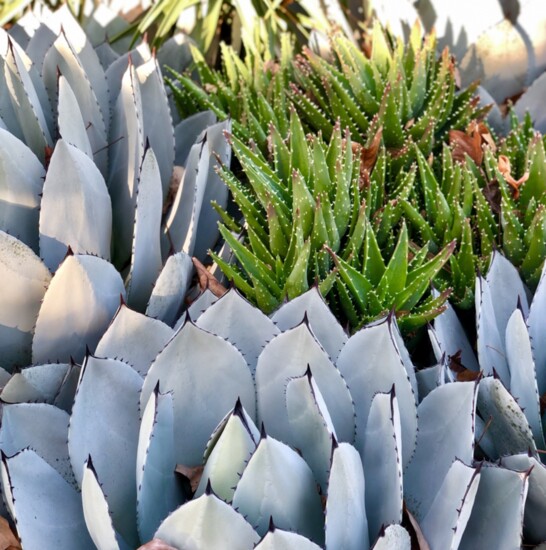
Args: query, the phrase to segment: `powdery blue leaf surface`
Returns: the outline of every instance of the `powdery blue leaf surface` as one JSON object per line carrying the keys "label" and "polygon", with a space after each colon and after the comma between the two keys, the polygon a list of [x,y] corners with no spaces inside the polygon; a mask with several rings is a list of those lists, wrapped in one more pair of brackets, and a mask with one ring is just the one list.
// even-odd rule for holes
{"label": "powdery blue leaf surface", "polygon": [[[192,146],[199,140],[199,136],[210,126],[216,123],[217,120],[215,114],[210,110],[197,113],[184,119],[176,125],[174,130],[175,142],[175,164],[178,166],[185,166]],[[158,55],[161,59],[161,54]]]}
{"label": "powdery blue leaf surface", "polygon": [[546,393],[546,339],[543,337],[544,333],[544,320],[546,317],[546,262],[542,270],[541,277],[532,301],[527,319],[527,323],[532,344],[532,348],[536,371],[536,378],[539,395]]}
{"label": "powdery blue leaf surface", "polygon": [[318,289],[315,285],[308,291],[282,305],[271,317],[272,321],[283,331],[290,329],[301,323],[305,315],[314,335],[330,357],[334,363],[337,359],[338,355],[349,338],[322,297]]}
{"label": "powdery blue leaf surface", "polygon": [[267,532],[271,516],[276,525],[283,529],[290,530],[305,536],[318,544],[322,544],[324,537],[324,523],[321,503],[313,475],[308,465],[292,448],[277,440],[264,434],[242,475],[234,494],[233,505],[262,536]]}
{"label": "powdery blue leaf surface", "polygon": [[511,394],[517,401],[529,423],[537,448],[545,450],[546,446],[543,433],[540,410],[540,400],[536,380],[535,368],[529,335],[524,319],[520,310],[516,309],[510,318],[506,330],[506,354],[511,376]]}
{"label": "powdery blue leaf surface", "polygon": [[438,364],[431,367],[424,368],[416,372],[416,379],[418,384],[420,400],[423,400],[430,392],[443,383],[443,368],[441,364]]}
{"label": "powdery blue leaf surface", "polygon": [[[468,369],[474,371],[479,371],[479,365],[474,352],[467,337],[463,327],[450,303],[446,303],[446,310],[434,319],[434,329],[440,348],[440,354],[445,353],[449,356],[454,356],[457,352],[461,351],[461,363]],[[440,360],[439,356],[436,360]]]}
{"label": "powdery blue leaf surface", "polygon": [[544,522],[544,518],[546,513],[546,469],[542,463],[535,458],[525,453],[503,457],[500,462],[502,466],[512,470],[530,472],[529,477],[529,486],[525,506],[523,524],[523,530],[524,538],[529,542],[538,544],[542,541],[546,540],[546,526]]}
{"label": "powdery blue leaf surface", "polygon": [[164,519],[184,502],[183,494],[175,476],[176,462],[174,452],[174,428],[172,398],[170,394],[161,394],[156,387],[150,398],[142,416],[139,438],[136,469],[137,475],[137,522],[140,541],[148,541],[152,539],[155,532]]}
{"label": "powdery blue leaf surface", "polygon": [[25,142],[42,162],[45,157],[45,148],[53,144],[44,113],[32,81],[24,66],[23,62],[17,50],[10,41],[4,63],[4,69],[7,88],[19,126]]}
{"label": "powdery blue leaf surface", "polygon": [[190,256],[182,252],[169,256],[154,286],[146,311],[146,315],[160,320],[172,327],[179,317],[184,305],[184,299],[192,279],[194,267]]}
{"label": "powdery blue leaf surface", "polygon": [[0,396],[3,403],[42,402],[53,403],[70,368],[70,364],[51,363],[53,364],[38,365],[25,368],[20,372],[13,375],[3,386]]}
{"label": "powdery blue leaf surface", "polygon": [[325,539],[327,548],[343,548],[348,550],[369,548],[367,513],[365,502],[365,481],[361,457],[354,447],[347,443],[341,443],[333,448],[325,514]]}
{"label": "powdery blue leaf surface", "polygon": [[175,149],[173,126],[161,70],[157,60],[154,56],[136,68],[136,73],[140,84],[142,105],[144,136],[145,140],[149,141],[151,147],[154,151],[159,169],[162,192],[162,199],[166,198],[173,169]]}
{"label": "powdery blue leaf surface", "polygon": [[38,228],[40,197],[42,190],[45,171],[42,165],[34,153],[21,141],[5,129],[0,129],[0,189],[0,230],[7,232],[22,241],[36,252],[38,251]]}
{"label": "powdery blue leaf surface", "polygon": [[406,529],[400,525],[388,525],[385,530],[380,535],[376,542],[372,547],[373,550],[411,550],[412,546],[410,536]]}
{"label": "powdery blue leaf surface", "polygon": [[109,261],[112,230],[112,214],[110,198],[104,179],[92,160],[83,152],[63,140],[59,140],[56,144],[45,179],[40,211],[39,236],[40,254],[48,268],[54,272],[65,257],[69,245],[74,253],[93,254]]}
{"label": "powdery blue leaf surface", "polygon": [[81,366],[74,363],[69,363],[69,369],[57,394],[55,397],[53,404],[61,409],[66,411],[69,415],[71,412],[74,399],[81,371]]}
{"label": "powdery blue leaf surface", "polygon": [[96,548],[101,549],[119,550],[119,545],[115,530],[111,519],[108,505],[92,463],[91,457],[89,457],[85,464],[83,474],[81,493],[83,512],[87,528]]}
{"label": "powdery blue leaf surface", "polygon": [[[164,520],[155,534],[155,538],[178,548],[190,548],[198,550],[223,550],[227,548],[235,548],[242,550],[252,550],[260,538],[248,522],[230,506],[211,493],[207,493],[198,498],[187,503],[180,507]],[[212,530],[210,525],[215,525]]]}
{"label": "powdery blue leaf surface", "polygon": [[459,547],[462,550],[473,550],[479,548],[494,548],[500,550],[507,550],[521,547],[522,536],[522,525],[524,513],[524,507],[529,484],[529,472],[518,472],[485,463],[481,469],[479,485],[473,509]]}
{"label": "powdery blue leaf surface", "polygon": [[318,388],[324,399],[339,441],[353,442],[354,436],[354,411],[351,397],[344,379],[315,338],[305,322],[277,336],[265,347],[258,360],[255,378],[256,382],[258,422],[264,422],[268,434],[283,441],[291,441],[291,433],[285,406],[285,392],[288,379],[304,375],[309,365]]}
{"label": "powdery blue leaf surface", "polygon": [[65,31],[61,30],[53,45],[47,52],[44,59],[42,74],[52,105],[56,105],[58,93],[58,73],[62,74],[67,80],[78,101],[82,118],[87,129],[87,133],[94,155],[94,162],[104,176],[107,172],[108,151],[107,147],[107,128],[108,114],[103,112],[96,94],[98,90],[90,80],[91,74],[87,72],[76,50],[68,38]]}
{"label": "powdery blue leaf surface", "polygon": [[64,480],[62,476],[32,450],[25,450],[13,457],[2,456],[1,473],[3,492],[9,512],[15,522],[20,539],[25,550],[42,550],[46,548],[54,548],[60,550],[72,550],[76,548],[83,550],[94,550],[95,546],[89,536],[84,520],[80,494]]}
{"label": "powdery blue leaf surface", "polygon": [[424,536],[430,546],[430,550],[454,550],[458,548],[473,508],[480,479],[479,469],[468,466],[457,459],[450,468],[425,518],[419,523]]}
{"label": "powdery blue leaf surface", "polygon": [[519,118],[523,118],[528,111],[533,121],[533,125],[535,129],[542,133],[546,133],[546,114],[542,108],[544,95],[546,94],[546,74],[543,74],[536,79],[532,83],[519,98],[515,104],[514,109]]}
{"label": "powdery blue leaf surface", "polygon": [[87,155],[91,159],[93,159],[93,151],[87,134],[87,130],[80,109],[77,98],[65,77],[60,74],[58,82],[58,101],[57,108],[58,114],[57,121],[59,134],[62,139],[71,145],[76,147]]}
{"label": "powdery blue leaf surface", "polygon": [[135,223],[134,229],[130,272],[127,292],[129,305],[139,311],[145,311],[155,283],[162,268],[162,263],[160,245],[160,233],[162,209],[162,195],[160,175],[157,160],[152,148],[147,148],[140,168],[136,202]]}
{"label": "powdery blue leaf surface", "polygon": [[67,413],[52,405],[41,403],[22,403],[20,404],[7,405],[3,408],[2,423],[0,430],[0,448],[5,455],[12,456],[28,447],[33,450],[51,466],[57,470],[69,484],[75,485],[75,480],[71,468],[67,445],[69,417]]}
{"label": "powdery blue leaf surface", "polygon": [[93,351],[119,306],[120,296],[125,297],[125,290],[120,275],[110,263],[97,257],[84,255],[73,255],[66,258],[57,271],[44,297],[36,325],[32,348],[33,362],[38,364],[50,361],[68,362],[72,358],[77,361],[81,361],[85,355],[86,347]]}
{"label": "powdery blue leaf surface", "polygon": [[35,253],[26,245],[14,237],[0,230],[0,279],[3,283],[0,287],[0,365],[10,372],[15,367],[23,367],[31,362],[31,349],[33,333],[41,303],[51,279],[51,274]]}
{"label": "powdery blue leaf surface", "polygon": [[145,142],[143,134],[143,119],[140,87],[134,66],[130,62],[122,78],[121,89],[116,101],[110,128],[109,139],[111,144],[109,148],[110,162],[107,183],[112,202],[114,238],[114,250],[113,254],[115,261],[124,266],[130,257],[132,244],[134,215],[137,197],[138,175],[145,148]]}
{"label": "powdery blue leaf surface", "polygon": [[307,538],[296,533],[275,528],[269,530],[259,543],[255,546],[255,550],[320,550],[321,547],[312,542]]}
{"label": "powdery blue leaf surface", "polygon": [[113,320],[96,347],[95,356],[102,357],[117,358],[131,365],[140,375],[145,376],[152,362],[174,334],[173,330],[162,322],[134,311],[122,303]]}
{"label": "powdery blue leaf surface", "polygon": [[242,407],[240,400],[238,400],[232,412],[224,418],[212,435],[205,452],[205,466],[198,486],[195,493],[195,498],[204,494],[209,481],[216,495],[227,502],[231,502],[236,486],[245,467],[250,457],[255,450],[260,438],[259,432],[251,418]]}
{"label": "powdery blue leaf surface", "polygon": [[205,288],[190,305],[185,314],[180,317],[176,323],[175,330],[179,329],[185,321],[186,315],[193,321],[196,322],[203,313],[219,299],[209,288]]}
{"label": "powdery blue leaf surface", "polygon": [[402,467],[407,465],[414,450],[417,430],[416,397],[401,355],[389,327],[389,321],[385,320],[376,324],[367,326],[353,335],[340,353],[337,365],[351,390],[356,413],[356,446],[362,453],[365,431],[372,400],[377,392],[388,393],[394,385],[399,408],[402,426]]}
{"label": "powdery blue leaf surface", "polygon": [[496,455],[488,457],[493,460],[505,455],[514,454],[530,451],[536,453],[536,447],[531,429],[523,412],[518,404],[499,380],[492,377],[488,377],[481,380],[479,384],[478,400],[477,405],[480,416],[489,423],[487,431],[495,447]]}
{"label": "powdery blue leaf surface", "polygon": [[175,456],[178,463],[190,466],[201,464],[204,449],[210,435],[219,423],[232,408],[238,397],[251,418],[255,418],[255,392],[251,374],[246,362],[238,350],[230,343],[197,327],[192,322],[186,322],[170,341],[151,366],[145,380],[141,397],[142,409],[159,381],[162,392],[172,392],[174,411]]}
{"label": "powdery blue leaf surface", "polygon": [[236,289],[232,288],[206,310],[196,321],[196,325],[226,339],[237,347],[245,358],[253,374],[255,373],[257,360],[265,345],[280,332],[271,320],[258,309],[241,296]]}
{"label": "powdery blue leaf surface", "polygon": [[305,374],[301,377],[292,378],[286,386],[286,408],[291,434],[291,443],[296,446],[314,474],[316,482],[320,485],[323,494],[327,494],[332,448],[332,437],[336,436],[334,427],[322,395],[315,381],[309,368]]}
{"label": "powdery blue leaf surface", "polygon": [[140,425],[139,412],[139,396],[142,385],[142,378],[134,369],[125,363],[111,359],[99,359],[88,355],[83,367],[70,421],[68,447],[73,470],[77,481],[81,485],[83,477],[84,465],[89,456],[93,456],[93,463],[108,502],[115,528],[129,544],[137,545],[138,541],[136,529],[136,460]]}
{"label": "powdery blue leaf surface", "polygon": [[366,482],[366,507],[370,540],[376,540],[382,526],[394,523],[401,523],[403,507],[403,485],[401,455],[401,448],[402,442],[400,416],[397,400],[393,389],[389,394],[379,393],[373,397],[365,433],[362,460]]}
{"label": "powdery blue leaf surface", "polygon": [[426,516],[454,461],[458,459],[468,464],[473,460],[474,436],[474,420],[476,405],[477,385],[473,382],[457,382],[443,385],[432,391],[421,403],[418,408],[419,428],[415,453],[404,475],[404,493],[408,508],[419,522]]}

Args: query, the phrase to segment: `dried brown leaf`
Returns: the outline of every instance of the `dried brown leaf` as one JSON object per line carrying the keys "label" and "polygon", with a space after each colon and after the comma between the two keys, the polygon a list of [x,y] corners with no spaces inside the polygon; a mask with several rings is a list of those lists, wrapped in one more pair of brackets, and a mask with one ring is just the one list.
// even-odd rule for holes
{"label": "dried brown leaf", "polygon": [[4,518],[0,516],[0,550],[20,550],[23,548],[20,544],[18,539],[11,529],[8,521]]}
{"label": "dried brown leaf", "polygon": [[453,355],[449,356],[449,366],[452,371],[457,374],[457,381],[473,381],[477,380],[480,376],[480,372],[468,370],[462,363],[461,360],[461,351],[459,350]]}
{"label": "dried brown leaf", "polygon": [[499,155],[498,162],[498,169],[506,181],[513,189],[513,193],[514,199],[519,198],[519,188],[529,177],[529,173],[527,170],[522,177],[517,180],[511,175],[511,166],[510,161],[508,157],[504,155]]}
{"label": "dried brown leaf", "polygon": [[403,525],[408,531],[410,535],[412,542],[412,549],[417,550],[430,550],[430,547],[423,534],[417,521],[411,513],[407,508],[404,501],[403,518]]}
{"label": "dried brown leaf", "polygon": [[483,190],[483,193],[493,212],[497,214],[501,214],[501,206],[502,196],[499,185],[497,179],[487,182]]}
{"label": "dried brown leaf", "polygon": [[139,547],[138,550],[177,550],[176,548],[171,546],[164,542],[159,539],[154,539],[149,542]]}
{"label": "dried brown leaf", "polygon": [[175,472],[183,476],[188,479],[192,492],[195,493],[199,484],[204,470],[204,466],[198,466],[192,467],[179,464],[175,467]]}
{"label": "dried brown leaf", "polygon": [[192,260],[197,272],[199,285],[202,290],[209,289],[215,296],[220,297],[228,291],[208,270],[197,258],[193,257]]}

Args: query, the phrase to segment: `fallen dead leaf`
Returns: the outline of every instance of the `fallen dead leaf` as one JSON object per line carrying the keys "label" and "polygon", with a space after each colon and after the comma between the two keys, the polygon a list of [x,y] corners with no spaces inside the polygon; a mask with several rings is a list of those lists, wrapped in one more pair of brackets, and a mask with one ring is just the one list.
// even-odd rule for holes
{"label": "fallen dead leaf", "polygon": [[177,550],[177,548],[171,546],[164,542],[159,539],[154,539],[149,542],[139,547],[138,550]]}
{"label": "fallen dead leaf", "polygon": [[459,350],[453,355],[449,356],[449,366],[452,371],[456,374],[457,381],[473,381],[477,380],[480,376],[480,372],[470,370],[463,366],[461,359],[461,351]]}
{"label": "fallen dead leaf", "polygon": [[207,269],[197,258],[193,257],[192,260],[197,272],[199,286],[202,290],[209,289],[216,297],[220,297],[228,291]]}
{"label": "fallen dead leaf", "polygon": [[487,145],[494,153],[496,150],[496,145],[486,125],[482,122],[472,121],[469,125],[465,132],[458,130],[449,130],[449,143],[452,147],[452,154],[455,161],[464,162],[467,154],[479,166],[482,164],[484,152],[483,151],[483,145]]}
{"label": "fallen dead leaf", "polygon": [[0,516],[0,550],[21,550],[22,548],[17,538],[11,529],[8,521],[4,518]]}
{"label": "fallen dead leaf", "polygon": [[509,158],[504,155],[500,155],[498,161],[498,169],[506,181],[513,189],[513,195],[515,199],[519,198],[519,188],[524,182],[528,180],[529,176],[529,172],[527,170],[522,177],[517,180],[511,175],[511,166]]}
{"label": "fallen dead leaf", "polygon": [[404,501],[403,512],[403,526],[407,529],[410,534],[412,541],[412,549],[419,550],[430,550],[430,547],[423,534],[417,521],[411,513],[407,508]]}
{"label": "fallen dead leaf", "polygon": [[380,127],[374,136],[369,147],[364,147],[356,143],[352,143],[353,152],[360,155],[360,189],[366,188],[370,182],[370,175],[376,163],[381,142],[382,136],[382,127]]}
{"label": "fallen dead leaf", "polygon": [[180,464],[178,464],[175,469],[175,472],[183,476],[189,480],[191,489],[194,494],[196,491],[200,481],[203,473],[204,467],[202,466],[191,467]]}

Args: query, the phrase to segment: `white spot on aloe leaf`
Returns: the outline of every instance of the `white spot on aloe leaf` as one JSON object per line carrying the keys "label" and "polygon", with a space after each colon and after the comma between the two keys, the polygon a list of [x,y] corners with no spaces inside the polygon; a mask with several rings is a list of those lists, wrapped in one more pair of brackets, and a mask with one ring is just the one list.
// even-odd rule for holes
{"label": "white spot on aloe leaf", "polygon": [[80,494],[64,480],[60,474],[33,451],[27,449],[10,458],[2,455],[1,472],[3,490],[10,512],[16,524],[19,537],[25,550],[40,550],[44,548],[54,548],[60,550],[72,550],[76,548],[83,550],[93,550],[95,547],[88,533],[84,519]]}
{"label": "white spot on aloe leaf", "polygon": [[291,433],[285,405],[285,391],[289,379],[304,375],[309,365],[317,385],[324,399],[337,435],[340,441],[352,442],[354,438],[354,411],[351,397],[345,381],[326,353],[314,337],[307,324],[304,322],[296,327],[277,336],[267,344],[258,359],[255,378],[256,382],[258,421],[265,424],[270,435],[282,441],[291,441]]}
{"label": "white spot on aloe leaf", "polygon": [[31,352],[32,338],[41,303],[52,276],[43,263],[29,247],[14,237],[0,230],[0,279],[3,283],[0,287],[0,365],[10,372],[15,366],[22,367],[28,365],[31,361]]}
{"label": "white spot on aloe leaf", "polygon": [[156,532],[154,537],[177,548],[189,548],[218,550],[229,548],[240,550],[252,550],[260,538],[243,516],[235,511],[232,507],[221,500],[209,490],[206,494],[181,506],[165,519]]}
{"label": "white spot on aloe leaf", "polygon": [[76,253],[93,254],[109,261],[112,229],[112,215],[110,199],[103,177],[91,159],[83,152],[63,140],[59,140],[55,147],[45,179],[40,212],[40,253],[49,269],[54,272],[65,257],[68,245]]}
{"label": "white spot on aloe leaf", "polygon": [[97,257],[84,255],[68,255],[57,271],[44,297],[36,325],[32,347],[33,363],[41,363],[58,361],[68,362],[71,357],[80,362],[85,355],[86,347],[93,351],[114,315],[119,305],[120,295],[124,297],[125,291],[120,275],[110,263]]}
{"label": "white spot on aloe leaf", "polygon": [[69,453],[75,477],[81,486],[84,465],[89,455],[93,456],[93,462],[107,499],[112,516],[114,527],[129,544],[139,546],[136,525],[136,461],[140,423],[139,412],[139,395],[142,385],[142,378],[134,369],[125,363],[112,359],[99,359],[89,355],[83,366],[70,420],[68,444]]}
{"label": "white spot on aloe leaf", "polygon": [[337,365],[351,391],[354,402],[356,414],[356,446],[362,453],[364,442],[364,436],[373,397],[378,392],[389,393],[394,384],[399,407],[402,426],[402,467],[407,465],[414,451],[417,431],[417,412],[416,396],[403,360],[389,326],[389,319],[365,327],[351,337],[339,355]]}
{"label": "white spot on aloe leaf", "polygon": [[264,347],[271,339],[280,333],[278,329],[269,318],[240,295],[233,287],[198,317],[196,325],[226,339],[237,347],[241,351],[249,365],[252,373],[254,375],[258,358]]}
{"label": "white spot on aloe leaf", "polygon": [[296,532],[307,537],[317,543],[322,544],[324,537],[324,523],[321,503],[312,472],[303,459],[290,447],[275,439],[264,434],[243,473],[234,494],[233,507],[239,510],[255,528],[260,535],[267,533],[270,516],[274,518],[275,524],[284,529]]}
{"label": "white spot on aloe leaf", "polygon": [[255,391],[249,367],[239,351],[230,343],[197,327],[187,320],[158,356],[150,368],[145,380],[141,397],[142,410],[159,380],[162,392],[172,392],[174,411],[175,454],[177,463],[189,466],[193,466],[201,463],[204,449],[211,433],[222,419],[232,408],[238,397],[251,417],[255,419]]}
{"label": "white spot on aloe leaf", "polygon": [[8,131],[0,129],[0,179],[2,183],[0,187],[0,229],[16,237],[34,250],[38,252],[38,228],[40,197],[42,190],[45,171],[41,163],[32,151],[21,141]]}
{"label": "white spot on aloe leaf", "polygon": [[145,377],[152,362],[174,334],[173,330],[162,322],[131,310],[125,304],[121,304],[114,318],[96,347],[95,355],[99,357],[116,357],[133,366],[138,373]]}

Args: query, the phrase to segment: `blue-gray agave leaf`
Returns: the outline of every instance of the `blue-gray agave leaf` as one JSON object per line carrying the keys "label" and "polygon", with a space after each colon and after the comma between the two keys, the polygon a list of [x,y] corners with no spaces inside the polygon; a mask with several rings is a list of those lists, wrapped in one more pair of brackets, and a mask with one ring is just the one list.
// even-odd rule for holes
{"label": "blue-gray agave leaf", "polygon": [[519,472],[484,463],[481,469],[479,485],[473,509],[459,547],[462,550],[473,550],[479,548],[494,548],[500,550],[507,550],[521,547],[522,527],[524,512],[524,507],[529,485],[529,472]]}
{"label": "blue-gray agave leaf", "polygon": [[76,548],[83,550],[91,550],[95,548],[85,525],[80,494],[59,473],[32,450],[26,449],[10,458],[4,455],[0,466],[4,498],[9,511],[17,527],[17,531],[25,550],[40,550],[44,548],[54,548],[60,550],[72,550]]}
{"label": "blue-gray agave leaf", "polygon": [[340,352],[349,338],[322,297],[318,289],[315,285],[308,291],[282,305],[271,317],[280,330],[284,331],[292,328],[301,322],[305,315],[314,335],[328,354],[334,363],[337,359]]}
{"label": "blue-gray agave leaf", "polygon": [[117,310],[119,305],[120,296],[125,297],[125,290],[120,275],[110,263],[98,257],[85,255],[68,255],[57,271],[44,297],[36,324],[34,337],[32,343],[32,353],[33,363],[38,364],[50,361],[68,362],[71,357],[76,361],[83,360],[87,348],[93,351]]}
{"label": "blue-gray agave leaf", "polygon": [[123,76],[121,88],[117,98],[110,127],[110,151],[108,179],[108,187],[112,201],[114,238],[113,255],[115,262],[120,265],[124,265],[130,259],[133,234],[133,225],[137,196],[138,175],[145,148],[143,129],[143,119],[140,86],[134,65],[130,62]]}
{"label": "blue-gray agave leaf", "polygon": [[160,235],[162,208],[162,195],[161,178],[158,163],[153,149],[149,147],[145,151],[138,177],[136,205],[131,262],[127,292],[128,305],[139,311],[145,311],[152,292],[153,286],[162,268],[162,262],[160,246]]}
{"label": "blue-gray agave leaf", "polygon": [[[461,363],[468,369],[474,371],[479,371],[479,365],[474,352],[462,325],[455,312],[453,307],[447,301],[445,311],[435,318],[433,322],[435,336],[439,345],[439,349],[436,354],[436,358],[439,362],[443,353],[447,354],[447,356],[454,356],[459,350],[461,353]],[[438,291],[433,291],[437,295]]]}
{"label": "blue-gray agave leaf", "polygon": [[270,435],[282,441],[291,441],[291,432],[285,405],[285,391],[289,379],[304,375],[309,366],[324,399],[339,441],[353,442],[354,438],[354,410],[351,397],[346,382],[313,335],[305,321],[293,329],[283,332],[268,343],[258,359],[256,371],[256,382],[258,421],[264,423]]}
{"label": "blue-gray agave leaf", "polygon": [[173,330],[161,321],[146,316],[130,309],[122,303],[113,320],[96,347],[95,355],[99,357],[108,357],[120,359],[129,364],[142,376],[146,375],[150,366],[157,355],[165,346],[174,334]]}
{"label": "blue-gray agave leaf", "polygon": [[327,494],[328,481],[331,458],[332,437],[336,437],[334,427],[322,395],[315,381],[309,368],[305,374],[301,377],[292,378],[286,386],[286,410],[291,433],[291,438],[285,442],[299,449],[302,456],[311,469],[317,482],[320,486],[323,494]]}
{"label": "blue-gray agave leaf", "polygon": [[183,505],[164,520],[155,534],[155,538],[178,548],[196,548],[209,549],[236,548],[240,550],[252,550],[260,539],[258,535],[247,521],[229,505],[214,495],[210,490],[207,493]]}
{"label": "blue-gray agave leaf", "polygon": [[225,338],[239,349],[245,358],[253,375],[255,374],[257,360],[265,345],[281,332],[273,322],[258,309],[250,304],[234,287],[226,293],[197,318],[196,325],[203,329]]}
{"label": "blue-gray agave leaf", "polygon": [[515,454],[528,451],[535,453],[536,447],[532,432],[526,417],[518,404],[499,379],[487,377],[480,380],[477,406],[480,416],[486,421],[491,419],[487,430],[495,446],[496,454],[488,457],[493,460],[505,455]]}
{"label": "blue-gray agave leaf", "polygon": [[372,547],[373,550],[411,550],[412,546],[411,541],[411,537],[405,528],[398,524],[394,524],[386,527],[386,528]]}
{"label": "blue-gray agave leaf", "polygon": [[528,111],[533,121],[533,127],[541,133],[546,133],[546,114],[543,108],[543,99],[546,92],[546,73],[543,74],[537,78],[533,82],[525,91],[517,101],[514,107],[515,113],[522,119]]}
{"label": "blue-gray agave leaf", "polygon": [[546,513],[546,506],[544,496],[546,493],[546,469],[542,463],[535,458],[525,453],[521,454],[503,457],[500,462],[502,466],[512,470],[530,472],[529,477],[529,486],[525,505],[523,525],[523,531],[525,540],[538,544],[542,541],[546,540],[546,526],[544,522],[544,518]]}
{"label": "blue-gray agave leaf", "polygon": [[0,394],[0,399],[5,403],[17,403],[44,402],[53,404],[56,397],[66,377],[71,366],[67,364],[54,363],[52,364],[38,365],[25,368],[19,373],[15,373],[4,385]]}
{"label": "blue-gray agave leaf", "polygon": [[473,382],[461,382],[442,385],[431,392],[421,403],[418,408],[419,428],[415,453],[404,474],[404,493],[408,507],[419,523],[427,515],[454,461],[458,459],[469,465],[473,459],[474,437],[474,420],[476,405],[477,385]]}
{"label": "blue-gray agave leaf", "polygon": [[351,445],[347,443],[341,443],[333,446],[328,488],[328,498],[326,503],[325,536],[326,548],[343,548],[349,550],[356,550],[369,547],[367,512],[365,502],[365,479],[360,456],[357,450]]}
{"label": "blue-gray agave leaf", "polygon": [[540,403],[536,379],[535,365],[533,359],[531,344],[527,328],[521,311],[517,308],[510,318],[506,330],[506,355],[511,377],[511,394],[516,400],[523,411],[529,423],[536,444],[539,449],[546,449],[544,438],[540,410]]}
{"label": "blue-gray agave leaf", "polygon": [[178,252],[168,258],[154,286],[146,311],[146,315],[160,320],[172,327],[178,319],[183,308],[185,295],[190,285],[194,269],[191,257],[183,252]]}
{"label": "blue-gray agave leaf", "polygon": [[[3,283],[0,287],[0,365],[10,372],[16,366],[22,367],[28,365],[31,361],[31,347],[34,330],[41,303],[51,279],[51,274],[36,254],[25,244],[7,233],[0,231],[0,279]],[[17,300],[12,299],[17,295]]]}
{"label": "blue-gray agave leaf", "polygon": [[204,450],[210,435],[225,415],[233,408],[238,397],[251,418],[255,418],[255,392],[251,374],[246,362],[240,353],[233,345],[221,338],[197,327],[188,320],[169,342],[150,367],[144,383],[141,398],[142,410],[158,382],[163,392],[172,392],[174,408],[174,418],[175,454],[177,462],[189,466],[201,464]]}
{"label": "blue-gray agave leaf", "polygon": [[543,337],[544,333],[544,320],[546,317],[546,263],[545,263],[538,286],[534,294],[527,319],[527,323],[531,340],[533,354],[536,372],[536,382],[538,387],[539,395],[546,393],[546,339]]}
{"label": "blue-gray agave leaf", "polygon": [[224,136],[224,131],[229,131],[231,121],[227,120],[208,127],[201,140],[191,148],[184,174],[166,222],[165,232],[171,245],[175,251],[183,251],[190,255],[203,259],[208,249],[214,245],[218,236],[217,224],[219,216],[209,203],[213,200],[225,209],[227,203],[228,189],[216,172],[217,162],[215,154],[222,163],[228,163],[231,156],[231,148]]}
{"label": "blue-gray agave leaf", "polygon": [[[99,102],[97,94],[101,87],[97,87],[99,81],[91,83],[90,78],[92,73],[87,71],[77,54],[75,46],[71,43],[63,29],[45,56],[42,71],[42,76],[52,105],[57,105],[58,89],[58,76],[59,72],[65,77],[77,99],[82,118],[88,124],[87,133],[94,155],[95,163],[103,175],[107,174],[108,154],[107,147],[107,124],[109,117],[109,112],[104,110]],[[103,88],[106,89],[106,81],[103,73],[102,77],[104,84]],[[102,71],[98,59],[96,61]]]}
{"label": "blue-gray agave leaf", "polygon": [[234,494],[233,505],[262,536],[267,532],[270,516],[280,528],[299,533],[321,545],[324,539],[324,523],[321,503],[313,474],[307,464],[292,448],[277,440],[264,434],[243,473]]}
{"label": "blue-gray agave leaf", "polygon": [[69,484],[76,486],[69,459],[67,444],[69,417],[67,413],[52,405],[41,403],[23,403],[7,405],[3,408],[2,423],[0,430],[0,448],[4,454],[11,456],[29,447],[39,454],[47,463],[58,471]]}
{"label": "blue-gray agave leaf", "polygon": [[414,450],[417,430],[417,397],[411,384],[409,376],[390,328],[390,321],[386,319],[380,322],[365,327],[353,335],[342,350],[336,364],[351,390],[356,412],[356,446],[362,453],[368,417],[373,398],[377,392],[388,393],[394,385],[399,408],[402,426],[402,467],[408,464]]}
{"label": "blue-gray agave leaf", "polygon": [[176,146],[174,164],[177,166],[186,166],[190,151],[194,144],[202,139],[202,133],[209,127],[213,125],[217,122],[216,114],[209,110],[196,113],[184,119],[177,124],[174,129],[175,141]]}
{"label": "blue-gray agave leaf", "polygon": [[108,504],[103,492],[92,463],[91,457],[89,457],[85,464],[83,475],[81,491],[81,497],[84,517],[88,531],[97,549],[102,550],[128,550],[127,546],[116,531],[113,526]]}
{"label": "blue-gray agave leaf", "polygon": [[[45,157],[45,148],[53,145],[53,143],[42,107],[32,81],[17,50],[9,39],[7,53],[3,61],[5,78],[7,89],[20,130],[25,142],[42,162]],[[50,109],[49,102],[44,108]]]}
{"label": "blue-gray agave leaf", "polygon": [[57,110],[58,114],[57,118],[58,130],[60,137],[68,143],[76,147],[87,155],[91,159],[93,159],[93,150],[87,134],[87,129],[75,94],[67,80],[63,75],[60,75],[58,85],[58,97]]}
{"label": "blue-gray agave leaf", "polygon": [[255,550],[319,550],[322,548],[307,538],[296,533],[279,529],[274,526],[272,527],[255,547]]}
{"label": "blue-gray agave leaf", "polygon": [[137,545],[138,541],[136,525],[136,460],[140,425],[139,412],[139,395],[142,385],[142,378],[134,369],[125,363],[112,359],[99,359],[89,355],[84,363],[70,421],[68,447],[73,470],[78,483],[82,483],[85,462],[89,456],[93,457],[94,466],[107,498],[115,528],[129,544]]}
{"label": "blue-gray agave leaf", "polygon": [[173,126],[161,70],[157,60],[154,56],[136,68],[136,74],[139,80],[141,95],[143,120],[144,136],[154,151],[159,169],[163,199],[165,199],[169,190],[169,185],[173,168],[175,149]]}
{"label": "blue-gray agave leaf", "polygon": [[449,470],[428,512],[421,522],[420,526],[424,536],[432,550],[454,550],[458,548],[473,508],[480,480],[479,469],[465,465],[459,460],[455,460]]}
{"label": "blue-gray agave leaf", "polygon": [[260,438],[260,434],[254,423],[242,406],[238,399],[235,408],[222,421],[213,433],[207,445],[204,458],[205,466],[198,486],[195,493],[195,497],[199,497],[206,492],[206,487],[210,483],[218,497],[228,502],[232,501],[235,488],[250,457],[255,450]]}
{"label": "blue-gray agave leaf", "polygon": [[402,447],[401,425],[398,404],[393,388],[390,393],[377,393],[374,397],[371,405],[364,437],[362,460],[366,482],[366,509],[370,541],[376,539],[382,526],[394,523],[401,523],[403,508]]}
{"label": "blue-gray agave leaf", "polygon": [[[112,225],[111,203],[104,179],[92,160],[83,152],[63,140],[59,140],[56,144],[45,179],[40,211],[39,236],[40,254],[48,268],[54,273],[66,255],[69,245],[74,253],[93,254],[109,261]],[[68,180],[70,185],[65,185]]]}
{"label": "blue-gray agave leaf", "polygon": [[174,450],[173,428],[174,424],[172,398],[170,394],[161,394],[157,388],[152,394],[144,411],[141,422],[137,455],[136,473],[137,493],[137,523],[140,541],[150,541],[164,518],[181,505],[184,501],[183,494],[175,476],[176,464]]}

